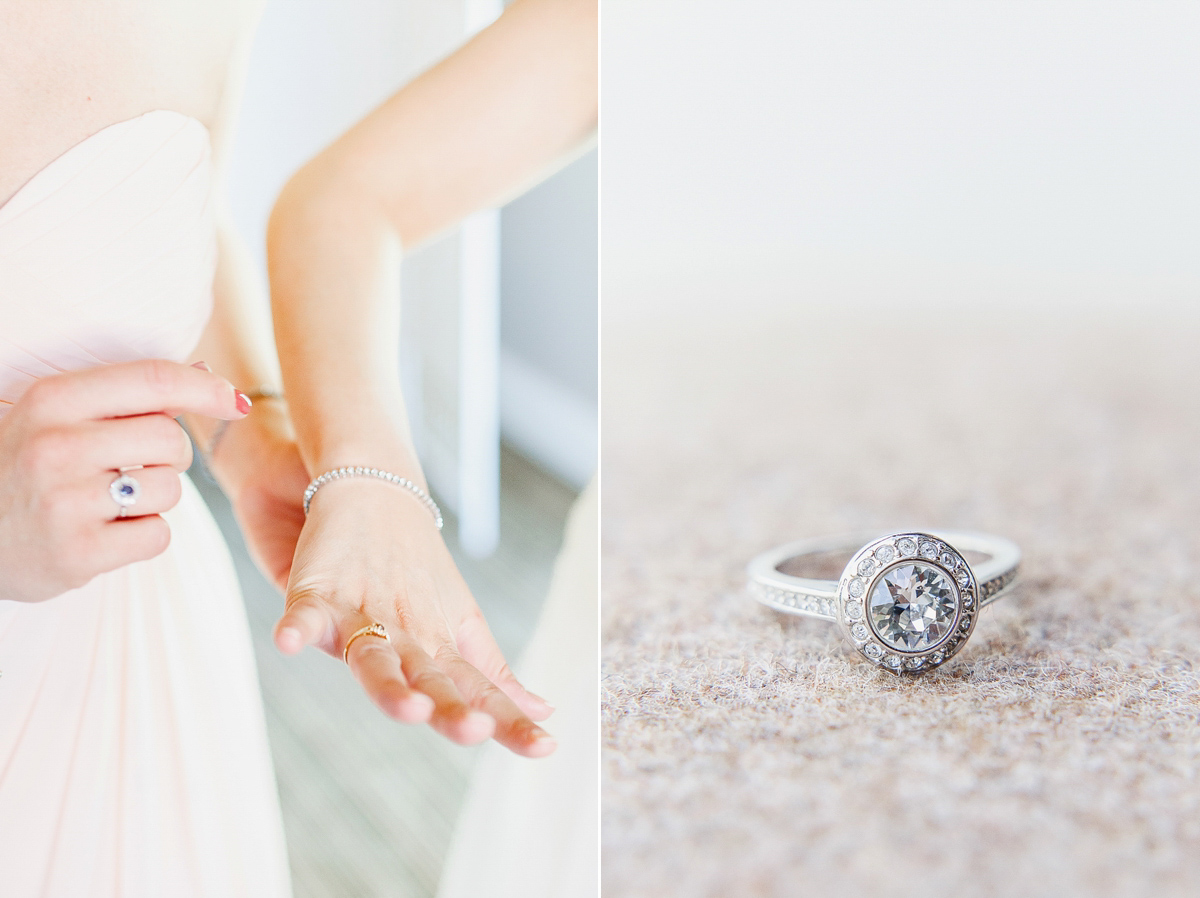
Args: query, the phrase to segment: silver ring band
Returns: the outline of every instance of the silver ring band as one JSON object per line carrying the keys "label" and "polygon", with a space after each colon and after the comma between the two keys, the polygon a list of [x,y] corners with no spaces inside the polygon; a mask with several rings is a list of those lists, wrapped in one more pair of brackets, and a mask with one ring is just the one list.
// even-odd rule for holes
{"label": "silver ring band", "polygon": [[[958,650],[973,630],[978,610],[1007,594],[1014,587],[1021,559],[1019,546],[1002,537],[970,532],[937,530],[811,539],[794,542],[760,554],[746,567],[751,597],[777,611],[840,623],[844,635],[868,660],[895,672],[921,672],[942,663]],[[853,552],[839,580],[806,578],[785,573],[779,568],[799,558],[834,552]],[[973,565],[968,563],[962,552],[987,556]]]}

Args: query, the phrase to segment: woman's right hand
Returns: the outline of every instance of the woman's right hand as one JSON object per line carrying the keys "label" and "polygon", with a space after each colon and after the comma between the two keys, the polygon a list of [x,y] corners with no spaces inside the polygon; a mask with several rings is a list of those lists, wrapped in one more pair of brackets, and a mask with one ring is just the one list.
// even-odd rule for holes
{"label": "woman's right hand", "polygon": [[[101,573],[156,556],[168,547],[171,531],[160,513],[174,507],[181,495],[180,477],[192,461],[191,440],[174,418],[185,412],[231,420],[244,418],[250,402],[227,381],[203,368],[152,358],[46,377],[34,383],[0,421],[0,599],[34,602],[49,599],[83,585]],[[108,491],[120,468],[134,467],[142,492],[126,518],[117,518],[120,508]]]}

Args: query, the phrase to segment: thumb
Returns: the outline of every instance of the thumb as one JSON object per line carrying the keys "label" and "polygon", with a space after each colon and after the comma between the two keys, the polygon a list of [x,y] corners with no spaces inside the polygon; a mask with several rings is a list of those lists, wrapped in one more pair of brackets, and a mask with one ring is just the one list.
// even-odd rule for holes
{"label": "thumb", "polygon": [[312,645],[331,655],[335,655],[335,640],[336,632],[332,614],[327,604],[311,589],[300,588],[289,591],[285,599],[286,610],[277,623],[274,632],[274,640],[278,649],[286,655],[296,654],[308,645]]}

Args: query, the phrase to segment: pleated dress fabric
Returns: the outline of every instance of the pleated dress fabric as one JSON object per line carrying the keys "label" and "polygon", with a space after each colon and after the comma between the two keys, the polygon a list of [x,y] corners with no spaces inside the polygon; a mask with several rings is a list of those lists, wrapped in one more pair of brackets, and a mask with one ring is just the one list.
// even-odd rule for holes
{"label": "pleated dress fabric", "polygon": [[[229,552],[210,513],[186,476],[182,499],[165,517],[173,530],[169,549],[157,557],[98,576],[85,586],[41,603],[0,602],[0,894],[6,898],[169,898],[291,896],[282,823],[247,619]],[[211,312],[216,251],[209,134],[200,122],[176,112],[157,111],[105,128],[51,162],[0,209],[0,416],[39,378],[56,373],[150,357],[184,361],[194,348]]]}

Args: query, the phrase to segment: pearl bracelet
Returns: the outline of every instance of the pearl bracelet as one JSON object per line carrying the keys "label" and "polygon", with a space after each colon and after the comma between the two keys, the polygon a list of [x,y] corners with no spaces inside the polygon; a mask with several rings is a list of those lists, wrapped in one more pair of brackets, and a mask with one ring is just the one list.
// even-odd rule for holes
{"label": "pearl bracelet", "polygon": [[307,517],[312,498],[322,486],[334,480],[352,477],[370,477],[384,480],[410,491],[429,509],[434,518],[437,529],[441,530],[443,526],[443,516],[438,506],[425,490],[409,479],[380,469],[361,467],[342,467],[325,472],[312,480],[304,492],[303,501],[304,511]]}

